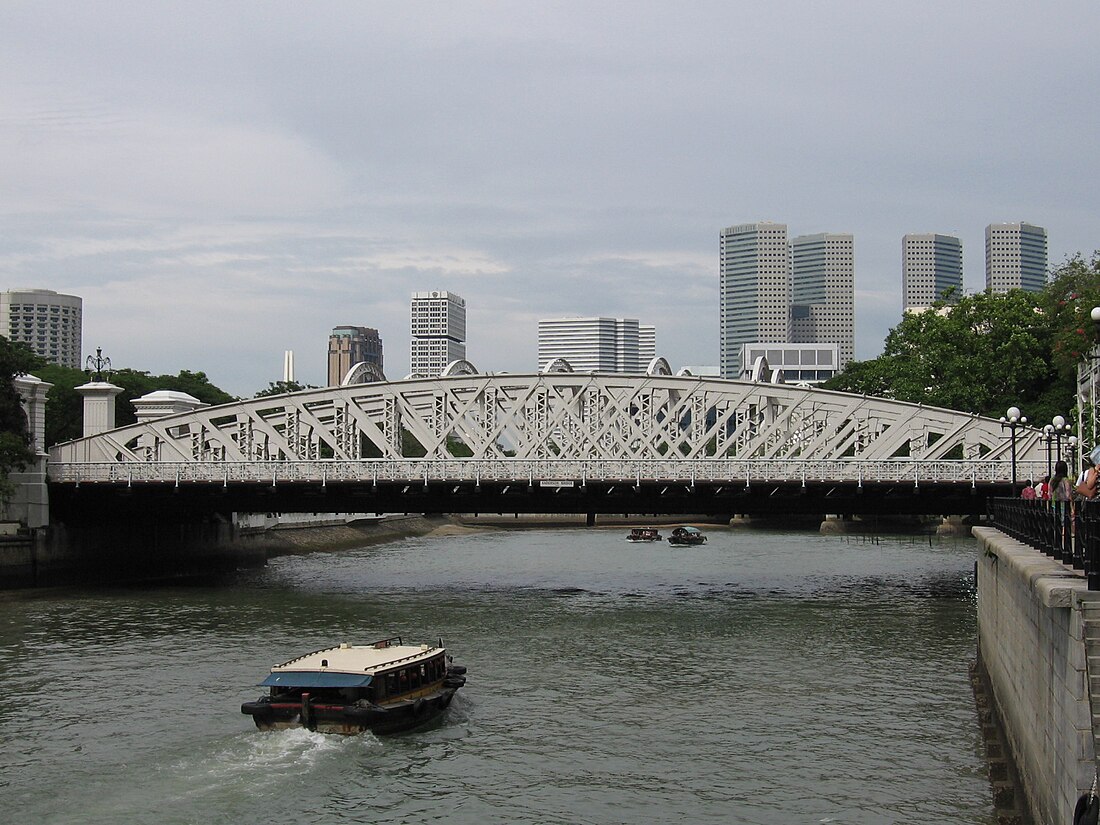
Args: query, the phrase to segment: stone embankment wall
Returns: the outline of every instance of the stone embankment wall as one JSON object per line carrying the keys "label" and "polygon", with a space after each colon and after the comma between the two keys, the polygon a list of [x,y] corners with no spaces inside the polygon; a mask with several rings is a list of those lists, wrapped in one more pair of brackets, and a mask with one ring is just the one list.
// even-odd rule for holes
{"label": "stone embankment wall", "polygon": [[1096,770],[1096,745],[1090,699],[1089,669],[1100,671],[1100,593],[1088,591],[1083,577],[1079,573],[990,527],[973,528],[981,550],[976,566],[978,607],[979,669],[990,686],[995,707],[1030,811],[1038,823],[1070,823],[1078,797],[1091,788]]}

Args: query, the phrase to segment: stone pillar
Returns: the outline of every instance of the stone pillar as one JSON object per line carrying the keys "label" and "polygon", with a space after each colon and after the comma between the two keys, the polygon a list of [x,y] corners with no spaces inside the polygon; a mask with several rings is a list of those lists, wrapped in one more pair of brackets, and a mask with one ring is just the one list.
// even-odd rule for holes
{"label": "stone pillar", "polygon": [[[158,390],[133,400],[137,423],[142,424],[173,415],[188,413],[209,405],[186,393],[168,390]],[[158,440],[156,435],[149,433],[139,435],[138,448],[144,450],[147,460],[155,460],[159,458]],[[183,425],[175,435],[184,435],[187,431],[187,425]]]}
{"label": "stone pillar", "polygon": [[32,447],[36,453],[45,453],[45,406],[48,392],[53,385],[43,381],[32,375],[24,375],[14,379],[14,385],[20,396],[24,412],[28,421],[28,430],[32,440]]}
{"label": "stone pillar", "polygon": [[115,397],[122,392],[122,388],[103,381],[96,381],[74,388],[84,397],[83,420],[83,437],[88,438],[116,428]]}
{"label": "stone pillar", "polygon": [[48,488],[46,484],[47,454],[45,448],[45,404],[48,391],[53,385],[30,375],[16,377],[13,382],[20,397],[24,413],[27,417],[28,427],[34,459],[23,471],[9,473],[9,479],[16,487],[11,499],[6,504],[6,516],[30,528],[45,527],[49,522]]}

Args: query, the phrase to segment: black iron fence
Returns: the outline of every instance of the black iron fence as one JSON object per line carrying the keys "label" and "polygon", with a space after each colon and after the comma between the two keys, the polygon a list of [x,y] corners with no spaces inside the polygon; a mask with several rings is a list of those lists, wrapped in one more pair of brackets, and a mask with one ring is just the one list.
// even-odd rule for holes
{"label": "black iron fence", "polygon": [[1060,502],[1014,498],[996,498],[990,500],[990,517],[997,528],[1016,539],[1086,574],[1089,590],[1100,590],[1100,500]]}

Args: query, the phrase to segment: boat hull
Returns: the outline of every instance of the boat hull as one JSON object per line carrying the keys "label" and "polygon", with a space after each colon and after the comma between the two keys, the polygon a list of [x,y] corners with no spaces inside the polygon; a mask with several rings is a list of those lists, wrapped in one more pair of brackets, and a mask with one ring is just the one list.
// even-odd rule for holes
{"label": "boat hull", "polygon": [[450,704],[459,685],[446,686],[428,695],[383,705],[336,704],[304,698],[302,702],[281,702],[264,696],[259,700],[242,704],[242,713],[252,716],[257,728],[263,731],[305,728],[319,732],[352,735],[368,731],[380,734],[396,733],[416,728],[428,723],[442,714]]}

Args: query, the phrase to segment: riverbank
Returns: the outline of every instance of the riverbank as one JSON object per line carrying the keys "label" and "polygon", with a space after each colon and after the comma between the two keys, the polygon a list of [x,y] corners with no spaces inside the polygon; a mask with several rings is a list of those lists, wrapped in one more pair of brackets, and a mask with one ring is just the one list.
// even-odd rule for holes
{"label": "riverbank", "polygon": [[410,537],[427,535],[454,527],[451,517],[413,514],[398,514],[356,520],[343,523],[308,524],[302,523],[259,529],[242,530],[240,540],[255,550],[262,550],[266,558],[314,552],[332,552],[385,543]]}

